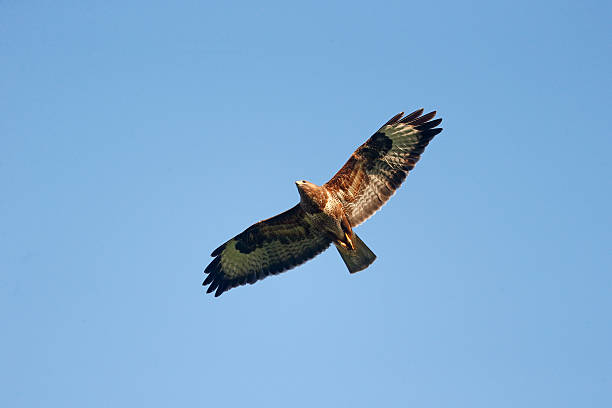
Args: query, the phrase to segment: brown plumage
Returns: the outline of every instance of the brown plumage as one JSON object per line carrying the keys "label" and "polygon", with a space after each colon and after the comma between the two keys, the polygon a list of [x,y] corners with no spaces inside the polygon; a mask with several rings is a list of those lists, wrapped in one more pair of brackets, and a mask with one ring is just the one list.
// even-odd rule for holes
{"label": "brown plumage", "polygon": [[217,248],[211,255],[216,258],[205,269],[207,276],[202,285],[209,285],[207,293],[214,292],[217,297],[228,289],[256,281],[292,268],[316,256],[334,243],[349,271],[354,273],[367,267],[377,258],[352,229],[374,214],[394,193],[418,161],[425,148],[434,136],[441,132],[443,128],[437,128],[442,119],[433,120],[436,111],[423,115],[423,108],[404,117],[402,112],[392,118],[354,152],[342,168],[322,187],[302,180],[296,183],[300,196],[300,203],[283,213],[255,224]]}

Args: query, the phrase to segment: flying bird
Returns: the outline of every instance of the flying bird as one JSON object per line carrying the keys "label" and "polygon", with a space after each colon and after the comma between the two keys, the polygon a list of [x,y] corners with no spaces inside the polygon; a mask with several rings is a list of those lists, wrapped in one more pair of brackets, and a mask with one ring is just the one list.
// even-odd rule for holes
{"label": "flying bird", "polygon": [[215,257],[204,272],[208,275],[202,285],[208,285],[207,293],[215,292],[215,298],[229,289],[248,283],[252,284],[270,275],[286,271],[311,259],[325,250],[333,243],[350,272],[354,273],[366,269],[377,257],[359,237],[353,229],[374,214],[394,193],[418,161],[426,146],[443,129],[437,127],[443,120],[435,119],[436,111],[423,115],[423,108],[404,116],[402,112],[394,116],[355,151],[341,169],[326,183],[320,186],[304,180],[295,182],[300,196],[300,202],[288,210],[271,218],[256,223],[215,249],[210,256]]}

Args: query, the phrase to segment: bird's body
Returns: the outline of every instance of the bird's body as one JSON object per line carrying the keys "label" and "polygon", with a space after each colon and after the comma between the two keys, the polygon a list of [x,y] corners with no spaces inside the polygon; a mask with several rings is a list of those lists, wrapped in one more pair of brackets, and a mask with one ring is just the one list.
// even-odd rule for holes
{"label": "bird's body", "polygon": [[215,258],[205,270],[208,275],[203,284],[209,286],[207,292],[215,291],[215,297],[231,288],[248,283],[253,283],[271,274],[277,274],[305,262],[323,251],[333,242],[351,274],[364,269],[376,259],[375,255],[354,232],[353,228],[371,216],[392,196],[419,159],[423,151],[431,139],[443,129],[436,127],[442,119],[432,120],[436,112],[423,115],[422,108],[404,117],[402,112],[391,119],[351,155],[348,161],[333,178],[321,186],[302,180],[296,182],[301,201],[292,208],[276,216],[255,224],[217,248],[211,255]]}
{"label": "bird's body", "polygon": [[305,213],[305,217],[309,220],[316,229],[329,235],[330,239],[334,242],[341,242],[346,243],[346,238],[342,226],[344,211],[343,207],[340,201],[325,188],[303,180],[295,182],[300,195],[300,202],[299,204]]}
{"label": "bird's body", "polygon": [[321,235],[327,235],[337,248],[350,273],[355,273],[368,267],[376,258],[372,251],[361,241],[353,231],[342,202],[335,193],[323,186],[319,186],[303,180],[296,183],[301,198],[299,204],[305,213],[305,217]]}

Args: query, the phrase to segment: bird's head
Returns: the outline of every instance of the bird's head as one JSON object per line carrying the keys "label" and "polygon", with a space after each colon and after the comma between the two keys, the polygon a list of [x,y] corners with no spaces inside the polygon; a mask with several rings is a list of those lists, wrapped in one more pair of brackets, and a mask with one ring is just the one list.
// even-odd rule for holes
{"label": "bird's head", "polygon": [[303,185],[313,184],[305,180],[299,180],[294,183],[298,186]]}
{"label": "bird's head", "polygon": [[297,188],[300,193],[310,191],[317,189],[318,186],[305,180],[300,180],[295,182]]}
{"label": "bird's head", "polygon": [[295,182],[295,183],[300,195],[302,203],[319,203],[324,195],[321,187],[314,184],[310,182],[304,180],[300,180]]}

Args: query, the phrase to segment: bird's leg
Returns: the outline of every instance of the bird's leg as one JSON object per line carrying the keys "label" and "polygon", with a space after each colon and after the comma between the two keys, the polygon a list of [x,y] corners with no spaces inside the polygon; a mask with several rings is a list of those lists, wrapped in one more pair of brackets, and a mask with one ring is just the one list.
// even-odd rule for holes
{"label": "bird's leg", "polygon": [[350,249],[350,248],[344,240],[346,239],[339,238],[334,232],[328,231],[327,233],[330,239],[335,243],[345,248]]}
{"label": "bird's leg", "polygon": [[348,247],[346,243],[340,240],[336,240],[337,243],[344,248],[347,248],[348,250]]}
{"label": "bird's leg", "polygon": [[355,248],[354,244],[353,243],[351,238],[348,233],[345,232],[345,238],[348,244],[348,245],[345,244],[346,247],[347,245],[350,249],[354,250]]}
{"label": "bird's leg", "polygon": [[343,246],[346,248],[353,250],[355,249],[352,238],[353,236],[353,232],[349,222],[346,216],[346,215],[343,214],[340,224],[343,232],[344,232],[344,240],[347,242],[342,242]]}
{"label": "bird's leg", "polygon": [[344,231],[344,236],[341,238],[336,235],[333,233],[329,232],[329,236],[333,242],[334,242],[346,249],[352,250],[354,249],[354,245],[350,236],[350,235],[345,232]]}

